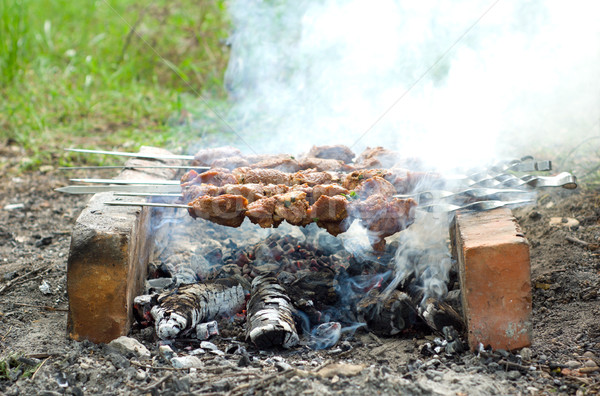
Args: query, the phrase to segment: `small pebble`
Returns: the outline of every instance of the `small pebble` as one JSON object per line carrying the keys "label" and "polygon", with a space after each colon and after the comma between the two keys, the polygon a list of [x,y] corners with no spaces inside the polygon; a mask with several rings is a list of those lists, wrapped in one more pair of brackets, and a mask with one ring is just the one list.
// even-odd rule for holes
{"label": "small pebble", "polygon": [[516,380],[520,378],[521,377],[521,373],[519,371],[515,370],[512,370],[507,373],[507,378],[511,379],[512,380]]}
{"label": "small pebble", "polygon": [[587,359],[594,359],[596,357],[594,353],[590,351],[586,351],[582,356]]}
{"label": "small pebble", "polygon": [[576,368],[581,367],[581,363],[577,361],[573,360],[569,360],[571,361],[567,361],[564,365],[566,367],[572,369]]}
{"label": "small pebble", "polygon": [[585,367],[597,367],[597,365],[594,360],[588,359],[584,364]]}
{"label": "small pebble", "polygon": [[527,362],[531,361],[532,357],[532,352],[530,348],[526,348],[526,347],[521,349],[520,354],[523,361]]}
{"label": "small pebble", "polygon": [[147,373],[142,370],[137,370],[135,378],[139,381],[144,381],[146,379]]}

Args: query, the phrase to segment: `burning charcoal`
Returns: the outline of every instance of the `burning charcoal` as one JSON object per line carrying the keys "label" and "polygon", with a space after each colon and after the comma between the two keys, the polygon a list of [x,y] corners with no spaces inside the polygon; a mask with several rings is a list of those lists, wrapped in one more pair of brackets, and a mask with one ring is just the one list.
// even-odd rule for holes
{"label": "burning charcoal", "polygon": [[160,339],[173,338],[181,334],[192,330],[200,323],[212,320],[222,315],[240,312],[244,305],[245,299],[243,288],[238,284],[234,286],[227,286],[217,283],[212,284],[193,284],[180,287],[176,292],[167,292],[160,295],[157,300],[158,304],[152,308],[151,314],[155,321],[156,333]]}
{"label": "burning charcoal", "polygon": [[290,348],[297,344],[299,340],[292,315],[293,310],[290,299],[286,294],[284,289],[278,282],[276,278],[268,276],[257,276],[252,283],[252,296],[248,302],[247,311],[247,338],[261,349],[276,347]]}
{"label": "burning charcoal", "polygon": [[149,325],[152,321],[151,310],[153,305],[157,304],[156,303],[157,294],[155,293],[151,295],[141,295],[134,298],[134,302],[133,306],[134,308],[133,313],[136,320],[139,323],[143,326]]}
{"label": "burning charcoal", "polygon": [[218,325],[217,321],[209,321],[211,322],[202,323],[198,324],[195,329],[196,333],[196,337],[200,340],[206,340],[213,336],[219,335]]}
{"label": "burning charcoal", "polygon": [[408,326],[413,323],[416,317],[415,311],[410,298],[407,294],[398,290],[394,290],[388,295],[381,294],[376,288],[370,290],[364,298],[357,303],[356,309],[358,316],[363,318],[370,330],[379,335],[395,335]]}
{"label": "burning charcoal", "polygon": [[309,344],[312,349],[326,349],[331,347],[335,345],[339,340],[341,336],[341,331],[342,325],[338,322],[328,322],[320,325],[316,327],[311,333],[310,342]]}

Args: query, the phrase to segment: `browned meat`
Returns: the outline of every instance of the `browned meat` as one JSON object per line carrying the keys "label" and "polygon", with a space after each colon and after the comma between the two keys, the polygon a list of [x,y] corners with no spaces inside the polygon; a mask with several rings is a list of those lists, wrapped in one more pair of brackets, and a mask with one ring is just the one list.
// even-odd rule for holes
{"label": "browned meat", "polygon": [[239,156],[223,158],[214,161],[211,165],[214,168],[224,168],[230,170],[232,170],[236,168],[241,167],[249,166],[250,162],[246,158]]}
{"label": "browned meat", "polygon": [[284,194],[275,195],[276,202],[275,206],[274,215],[274,220],[283,219],[293,225],[305,225],[310,223],[311,221],[307,214],[309,207],[309,205],[306,199],[306,193],[299,191],[291,191]]}
{"label": "browned meat", "polygon": [[283,172],[295,172],[301,169],[299,164],[297,160],[292,156],[285,154],[279,155],[274,155],[251,164],[251,168],[257,168],[274,169],[279,170]]}
{"label": "browned meat", "polygon": [[346,232],[351,224],[351,219],[347,219],[337,222],[324,222],[318,221],[317,224],[320,228],[325,228],[330,235],[336,236],[342,233]]}
{"label": "browned meat", "polygon": [[313,169],[308,169],[306,170],[298,171],[291,176],[292,184],[306,184],[312,186],[323,184],[330,184],[334,180],[334,176],[330,173],[326,172],[320,172]]}
{"label": "browned meat", "polygon": [[348,217],[348,209],[349,203],[348,199],[341,195],[331,196],[322,195],[310,208],[308,211],[308,215],[313,221],[320,222],[339,222]]}
{"label": "browned meat", "polygon": [[428,189],[442,189],[444,182],[440,175],[438,173],[426,172],[414,172],[399,168],[392,168],[388,174],[383,177],[393,185],[398,193],[403,194],[411,193],[413,191],[420,185],[424,185]]}
{"label": "browned meat", "polygon": [[367,147],[367,149],[361,153],[355,162],[356,167],[363,169],[382,168],[387,168],[391,167],[401,159],[398,152],[389,150],[382,147],[377,147],[373,148]]}
{"label": "browned meat", "polygon": [[190,207],[188,210],[190,215],[194,218],[200,218],[208,220],[221,225],[233,227],[238,227],[243,223],[246,210],[249,202],[243,196],[226,194],[213,197],[205,195],[198,197],[189,203]]}
{"label": "browned meat", "polygon": [[226,184],[234,184],[238,182],[228,169],[220,168],[215,168],[199,174],[193,170],[186,173],[181,179],[182,187],[189,185],[206,183],[207,184],[211,184],[217,186],[222,186]]}
{"label": "browned meat", "polygon": [[370,196],[378,194],[387,197],[389,197],[396,194],[396,190],[394,186],[389,182],[383,178],[379,176],[375,176],[365,180],[355,188],[355,192],[361,199],[365,199]]}
{"label": "browned meat", "polygon": [[263,186],[264,191],[264,195],[270,197],[278,194],[282,194],[287,193],[290,189],[290,187],[286,185],[280,184],[268,184]]}
{"label": "browned meat", "polygon": [[308,157],[299,161],[300,169],[308,169],[313,168],[319,171],[347,171],[354,170],[354,166],[346,164],[342,161],[334,159],[316,158]]}
{"label": "browned meat", "polygon": [[389,175],[389,171],[382,169],[364,169],[360,170],[357,170],[349,174],[344,177],[341,184],[345,188],[349,190],[353,190],[357,188],[361,183],[367,179],[377,176],[385,178]]}
{"label": "browned meat", "polygon": [[417,205],[415,201],[411,199],[402,200],[397,198],[389,199],[380,195],[374,195],[362,201],[356,202],[353,208],[357,213],[352,213],[358,217],[365,228],[372,232],[371,241],[375,249],[380,249],[386,245],[380,242],[386,237],[394,234],[408,227],[414,220],[414,209]]}
{"label": "browned meat", "polygon": [[267,197],[249,204],[246,212],[246,216],[250,219],[251,222],[258,225],[263,228],[277,227],[281,223],[282,219],[280,219],[277,223],[274,219],[274,215],[275,207],[277,203],[277,199],[273,197]]}
{"label": "browned meat", "polygon": [[233,169],[232,173],[238,183],[242,184],[251,183],[276,184],[291,185],[291,179],[290,174],[273,169],[254,169],[247,167]]}
{"label": "browned meat", "polygon": [[240,195],[247,199],[249,203],[259,200],[259,199],[264,198],[265,194],[264,186],[261,184],[228,184],[222,187],[222,194]]}
{"label": "browned meat", "polygon": [[223,189],[224,188],[208,184],[202,184],[198,185],[192,184],[182,186],[182,196],[184,202],[190,202],[197,198],[201,196],[215,196],[223,194]]}
{"label": "browned meat", "polygon": [[349,191],[345,188],[339,185],[335,184],[325,184],[319,185],[313,187],[312,197],[316,202],[320,196],[324,195],[325,196],[334,196],[342,194],[349,194]]}
{"label": "browned meat", "polygon": [[324,159],[332,159],[339,160],[347,164],[351,162],[355,155],[347,146],[341,145],[326,145],[324,146],[313,146],[306,156],[307,157],[319,158]]}
{"label": "browned meat", "polygon": [[241,157],[242,155],[241,151],[233,147],[227,146],[214,148],[204,149],[197,152],[194,157],[193,165],[198,166],[212,166],[214,161],[221,159],[225,159],[233,157]]}

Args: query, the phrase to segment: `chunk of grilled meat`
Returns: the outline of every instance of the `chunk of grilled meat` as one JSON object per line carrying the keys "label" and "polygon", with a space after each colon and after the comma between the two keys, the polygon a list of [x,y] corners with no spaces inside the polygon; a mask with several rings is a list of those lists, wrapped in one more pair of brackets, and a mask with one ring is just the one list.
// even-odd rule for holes
{"label": "chunk of grilled meat", "polygon": [[355,155],[347,146],[343,145],[327,145],[323,146],[313,146],[310,150],[306,155],[307,158],[311,158],[332,159],[341,161],[347,164],[349,164],[355,156]]}
{"label": "chunk of grilled meat", "polygon": [[194,156],[194,160],[192,164],[195,166],[212,166],[215,161],[235,157],[240,157],[243,155],[239,149],[229,146],[224,146],[222,147],[203,149],[197,152]]}
{"label": "chunk of grilled meat", "polygon": [[373,195],[361,201],[357,201],[353,207],[356,212],[351,214],[360,219],[362,225],[371,232],[370,236],[371,242],[375,250],[383,250],[385,243],[384,238],[392,235],[406,228],[414,222],[416,202],[412,199],[402,199],[394,198],[390,199],[380,195]]}
{"label": "chunk of grilled meat", "polygon": [[299,161],[300,169],[308,169],[312,168],[318,171],[350,171],[356,169],[352,164],[346,164],[340,160],[334,159],[318,158],[308,157]]}
{"label": "chunk of grilled meat", "polygon": [[235,168],[231,173],[235,179],[237,183],[242,184],[252,183],[275,184],[292,185],[290,174],[274,169],[254,169],[249,167]]}
{"label": "chunk of grilled meat", "polygon": [[201,196],[189,203],[190,208],[188,210],[189,214],[194,218],[200,218],[208,220],[221,225],[233,227],[238,227],[243,223],[248,204],[247,199],[239,195],[225,194],[213,197],[207,195]]}
{"label": "chunk of grilled meat", "polygon": [[353,190],[356,188],[366,180],[371,178],[377,176],[385,178],[389,176],[390,172],[384,169],[363,169],[354,171],[348,174],[342,179],[341,183],[343,187],[349,190]]}
{"label": "chunk of grilled meat", "polygon": [[383,178],[379,176],[375,176],[365,180],[357,186],[354,190],[356,194],[362,199],[365,199],[370,196],[375,195],[381,195],[386,197],[390,197],[396,193],[395,187],[389,182]]}

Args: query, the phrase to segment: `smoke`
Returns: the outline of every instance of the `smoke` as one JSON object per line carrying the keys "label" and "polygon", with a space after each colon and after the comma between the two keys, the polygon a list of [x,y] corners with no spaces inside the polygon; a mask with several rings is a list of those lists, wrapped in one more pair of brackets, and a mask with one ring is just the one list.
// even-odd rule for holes
{"label": "smoke", "polygon": [[276,0],[231,0],[230,9],[235,29],[231,39],[232,52],[225,82],[234,102],[229,121],[254,151],[299,153],[314,144],[347,144],[358,152],[366,146],[382,145],[399,151],[403,156],[418,157],[441,170],[467,165],[487,163],[493,159],[518,157],[546,147],[571,147],[588,137],[600,134],[600,26],[596,20],[600,6],[590,1],[499,1],[417,2],[386,0],[371,2],[351,0],[292,1]]}

